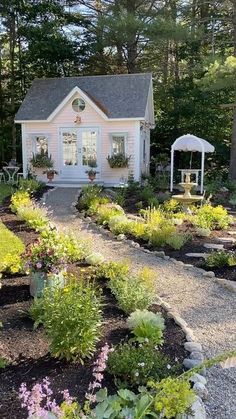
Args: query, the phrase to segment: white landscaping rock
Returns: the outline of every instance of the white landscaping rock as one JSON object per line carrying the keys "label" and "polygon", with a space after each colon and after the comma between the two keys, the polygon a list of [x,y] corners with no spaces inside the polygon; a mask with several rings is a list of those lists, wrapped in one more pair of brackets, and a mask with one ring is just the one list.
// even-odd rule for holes
{"label": "white landscaping rock", "polygon": [[191,369],[195,367],[200,365],[202,362],[203,361],[187,358],[185,358],[183,362],[184,367],[187,369]]}
{"label": "white landscaping rock", "polygon": [[200,343],[196,342],[186,342],[184,345],[185,350],[189,351],[190,352],[196,351],[201,352],[202,352],[202,345]]}
{"label": "white landscaping rock", "polygon": [[203,246],[208,249],[222,250],[224,249],[224,245],[222,244],[209,243],[205,243]]}
{"label": "white landscaping rock", "polygon": [[218,238],[217,240],[224,243],[235,243],[235,239],[231,237],[218,237]]}
{"label": "white landscaping rock", "polygon": [[198,396],[196,400],[193,404],[191,408],[193,414],[187,415],[187,419],[206,419],[206,413],[205,408],[200,398]]}
{"label": "white landscaping rock", "polygon": [[117,240],[120,241],[122,241],[126,239],[126,236],[124,234],[120,234],[117,236]]}
{"label": "white landscaping rock", "polygon": [[197,383],[202,383],[205,387],[207,383],[207,382],[206,378],[203,376],[197,373],[195,373],[190,379],[190,381],[194,383],[194,384]]}
{"label": "white landscaping rock", "polygon": [[198,382],[194,384],[193,388],[196,393],[202,400],[206,400],[208,397],[208,391],[203,383],[199,382]]}
{"label": "white landscaping rock", "polygon": [[190,358],[190,359],[194,359],[203,361],[204,360],[204,356],[203,356],[202,352],[198,351],[193,351],[192,353],[191,351]]}
{"label": "white landscaping rock", "polygon": [[207,253],[186,253],[187,258],[188,257],[197,258],[205,258],[209,256],[209,254]]}
{"label": "white landscaping rock", "polygon": [[215,277],[215,273],[212,271],[205,271],[203,274],[204,277],[208,277],[211,278]]}

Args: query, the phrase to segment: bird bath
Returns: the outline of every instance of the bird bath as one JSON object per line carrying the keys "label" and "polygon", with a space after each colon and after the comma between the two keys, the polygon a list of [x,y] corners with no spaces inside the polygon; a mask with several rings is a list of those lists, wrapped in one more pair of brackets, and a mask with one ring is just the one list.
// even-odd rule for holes
{"label": "bird bath", "polygon": [[186,173],[185,176],[185,182],[182,182],[178,184],[184,189],[184,194],[174,195],[171,197],[174,199],[178,202],[183,204],[184,211],[187,213],[191,214],[191,211],[189,207],[192,203],[197,202],[203,200],[203,196],[196,195],[192,195],[191,193],[191,189],[195,186],[197,186],[197,183],[191,182],[190,173]]}

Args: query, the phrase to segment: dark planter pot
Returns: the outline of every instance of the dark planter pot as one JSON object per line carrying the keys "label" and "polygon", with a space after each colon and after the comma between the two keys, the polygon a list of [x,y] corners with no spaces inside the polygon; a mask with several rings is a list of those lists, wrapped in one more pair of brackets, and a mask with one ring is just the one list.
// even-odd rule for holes
{"label": "dark planter pot", "polygon": [[96,174],[89,174],[88,176],[90,181],[93,182],[96,177]]}
{"label": "dark planter pot", "polygon": [[54,179],[54,173],[47,173],[47,178],[50,182],[51,181]]}

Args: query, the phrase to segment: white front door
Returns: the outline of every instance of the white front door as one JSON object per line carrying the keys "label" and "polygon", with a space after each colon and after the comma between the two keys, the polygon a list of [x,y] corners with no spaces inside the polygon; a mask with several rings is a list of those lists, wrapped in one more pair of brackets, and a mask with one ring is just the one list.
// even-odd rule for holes
{"label": "white front door", "polygon": [[[99,171],[100,156],[98,150],[98,128],[60,128],[61,146],[61,166],[60,173],[62,178],[67,179],[72,179],[76,180],[79,179],[83,180],[88,178],[86,171],[89,167],[89,161],[94,160],[97,162],[97,166],[96,170]],[[96,176],[98,179],[99,175]]]}

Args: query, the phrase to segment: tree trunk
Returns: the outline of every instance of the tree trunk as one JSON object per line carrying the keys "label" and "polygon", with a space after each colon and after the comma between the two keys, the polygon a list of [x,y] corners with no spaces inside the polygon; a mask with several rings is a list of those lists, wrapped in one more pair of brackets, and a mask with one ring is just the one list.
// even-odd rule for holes
{"label": "tree trunk", "polygon": [[16,96],[15,87],[15,58],[16,36],[16,20],[14,11],[13,10],[10,14],[9,21],[9,42],[10,64],[10,109],[11,115],[12,131],[11,129],[12,137],[12,149],[11,156],[13,160],[16,160],[16,128],[14,123],[15,105],[15,94]]}
{"label": "tree trunk", "polygon": [[[232,180],[236,180],[236,88],[235,91],[235,96],[234,94],[235,99],[233,113],[233,124],[232,135],[231,144],[230,163],[230,168],[229,173],[230,177]],[[236,58],[236,0],[232,0],[233,6],[233,26],[234,46],[234,55]]]}

